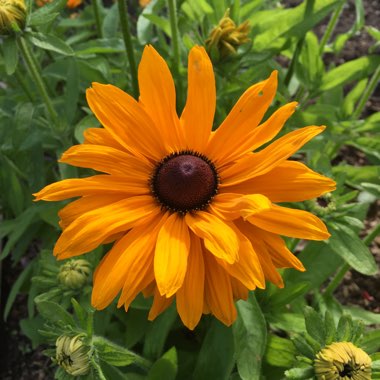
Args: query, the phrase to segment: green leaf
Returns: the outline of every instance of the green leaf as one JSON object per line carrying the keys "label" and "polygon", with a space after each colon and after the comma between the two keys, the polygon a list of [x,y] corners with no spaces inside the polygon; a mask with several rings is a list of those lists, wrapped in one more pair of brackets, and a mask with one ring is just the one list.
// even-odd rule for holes
{"label": "green leaf", "polygon": [[69,58],[67,65],[68,65],[67,70],[67,79],[64,100],[65,98],[65,114],[68,124],[72,123],[75,117],[76,112],[78,105],[80,86],[79,70],[77,62],[75,58]]}
{"label": "green leaf", "polygon": [[18,50],[16,37],[12,35],[5,38],[3,38],[3,49],[2,49],[5,67],[6,74],[8,75],[12,75],[16,70],[18,62]]}
{"label": "green leaf", "polygon": [[352,306],[352,307],[345,306],[343,309],[349,313],[352,317],[353,319],[358,320],[362,320],[365,324],[369,325],[374,324],[380,324],[380,314],[378,313],[374,313],[359,307]]}
{"label": "green leaf", "polygon": [[293,300],[299,297],[304,294],[309,290],[310,286],[309,282],[301,282],[297,284],[290,284],[283,289],[277,289],[275,293],[271,295],[268,301],[269,308],[274,310],[275,309],[290,303]]}
{"label": "green leaf", "polygon": [[232,333],[232,329],[222,324],[217,319],[211,319],[211,325],[207,332],[198,356],[193,375],[193,379],[202,380],[218,379],[219,380],[227,380],[229,377],[234,365],[234,341]]}
{"label": "green leaf", "polygon": [[177,316],[176,309],[172,306],[163,313],[156,318],[150,325],[147,332],[146,332],[143,351],[144,352],[144,356],[153,359],[159,358],[162,354],[162,353],[167,336]]}
{"label": "green leaf", "polygon": [[332,314],[330,311],[326,310],[325,315],[325,322],[324,320],[325,328],[325,344],[328,345],[335,341],[336,337],[336,331],[335,322]]}
{"label": "green leaf", "polygon": [[161,379],[170,380],[175,380],[177,373],[178,369],[177,358],[177,353],[175,347],[173,347],[163,355],[159,360],[154,363],[147,376],[147,380],[163,380]]}
{"label": "green leaf", "polygon": [[350,340],[352,333],[353,324],[351,316],[347,314],[344,314],[339,320],[337,328],[336,337],[337,341],[350,341]]}
{"label": "green leaf", "polygon": [[335,223],[330,227],[334,232],[326,244],[352,267],[359,272],[366,275],[374,275],[378,269],[372,254],[355,232],[345,225]]}
{"label": "green leaf", "polygon": [[313,349],[310,345],[305,339],[304,337],[299,334],[295,334],[291,339],[297,350],[304,356],[314,361],[315,353]]}
{"label": "green leaf", "polygon": [[380,330],[374,330],[376,331],[371,331],[365,334],[361,341],[361,346],[366,352],[370,353],[375,352],[380,350]]}
{"label": "green leaf", "polygon": [[330,90],[338,86],[341,86],[354,81],[359,80],[366,78],[372,74],[380,64],[380,55],[372,55],[370,56],[365,56],[345,63],[331,70],[327,73],[323,77],[321,85],[319,89],[321,91],[325,91]]}
{"label": "green leaf", "polygon": [[305,322],[304,315],[297,313],[287,313],[282,309],[277,310],[279,311],[274,310],[269,312],[266,316],[267,321],[274,327],[288,332],[297,332],[299,333],[305,331]]}
{"label": "green leaf", "polygon": [[284,372],[287,379],[292,380],[308,380],[314,377],[314,371],[313,367],[309,366],[311,367],[299,368],[293,368]]}
{"label": "green leaf", "polygon": [[74,52],[70,46],[66,44],[63,40],[53,35],[49,34],[45,34],[34,32],[30,32],[26,34],[29,41],[36,46],[43,49],[47,50],[54,51],[60,54],[69,56],[74,54]]}
{"label": "green leaf", "polygon": [[127,366],[137,361],[137,357],[135,353],[104,338],[96,335],[93,339],[93,343],[98,353],[100,359],[103,360],[109,364],[116,366]]}
{"label": "green leaf", "polygon": [[168,19],[165,19],[155,14],[144,14],[142,15],[163,31],[167,36],[171,38],[171,32],[170,23]]}
{"label": "green leaf", "polygon": [[52,21],[59,13],[65,6],[68,0],[55,0],[50,3],[48,3],[38,9],[32,13],[28,22],[28,25],[32,26],[43,25]]}
{"label": "green leaf", "polygon": [[3,318],[6,320],[8,316],[16,297],[20,290],[22,286],[30,276],[32,271],[34,267],[34,265],[29,264],[21,273],[18,277],[17,279],[12,286],[11,290],[10,291],[5,305]]}
{"label": "green leaf", "polygon": [[324,345],[326,335],[324,323],[320,314],[316,312],[313,308],[307,306],[304,311],[305,315],[305,321],[306,329],[308,333],[313,338],[318,341],[321,345]]}
{"label": "green leaf", "polygon": [[112,7],[108,9],[103,21],[102,29],[103,35],[106,39],[110,38],[117,37],[117,35],[119,24],[119,18],[118,5],[116,2]]}
{"label": "green leaf", "polygon": [[266,350],[265,357],[265,361],[272,366],[288,368],[291,367],[295,359],[296,354],[294,344],[290,340],[274,335],[269,335]]}
{"label": "green leaf", "polygon": [[363,78],[365,79],[360,80],[355,86],[346,96],[343,103],[343,115],[346,117],[350,117],[353,112],[354,112],[355,106],[358,101],[362,95],[366,87],[368,80],[368,78]]}
{"label": "green leaf", "polygon": [[238,312],[238,317],[233,326],[233,330],[235,346],[235,353],[237,362],[237,366],[240,377],[244,380],[254,380],[260,378],[261,370],[262,360],[266,347],[267,331],[266,322],[259,306],[253,293],[250,293],[247,301],[240,300],[236,304]]}
{"label": "green leaf", "polygon": [[37,301],[36,306],[38,311],[42,316],[42,317],[51,322],[56,323],[59,325],[66,325],[75,326],[75,322],[73,317],[61,306],[54,302],[48,301]]}

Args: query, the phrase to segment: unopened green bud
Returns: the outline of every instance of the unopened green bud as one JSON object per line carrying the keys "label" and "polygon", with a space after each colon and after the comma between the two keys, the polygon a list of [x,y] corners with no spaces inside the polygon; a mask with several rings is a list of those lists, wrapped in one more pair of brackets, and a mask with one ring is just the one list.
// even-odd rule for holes
{"label": "unopened green bud", "polygon": [[82,335],[78,335],[73,337],[63,335],[58,338],[56,342],[56,360],[57,364],[65,370],[69,374],[73,376],[79,376],[84,375],[88,373],[90,368],[90,360],[89,356],[90,348],[83,343],[82,339]]}
{"label": "unopened green bud", "polygon": [[228,9],[219,23],[211,32],[206,42],[207,51],[214,56],[219,56],[220,58],[224,58],[230,55],[236,54],[236,49],[241,45],[250,41],[248,37],[250,26],[248,21],[246,21],[237,27],[235,23],[229,16],[229,9]]}
{"label": "unopened green bud", "polygon": [[82,259],[77,260],[73,259],[67,262],[61,266],[58,276],[60,283],[67,287],[71,289],[78,289],[85,285],[89,276],[91,269],[90,263],[86,260]]}
{"label": "unopened green bud", "polygon": [[0,0],[0,35],[12,34],[10,33],[24,29],[26,21],[26,6],[24,0]]}
{"label": "unopened green bud", "polygon": [[335,342],[320,351],[316,356],[314,363],[315,374],[318,380],[336,379],[371,380],[371,367],[372,361],[368,354],[350,342]]}

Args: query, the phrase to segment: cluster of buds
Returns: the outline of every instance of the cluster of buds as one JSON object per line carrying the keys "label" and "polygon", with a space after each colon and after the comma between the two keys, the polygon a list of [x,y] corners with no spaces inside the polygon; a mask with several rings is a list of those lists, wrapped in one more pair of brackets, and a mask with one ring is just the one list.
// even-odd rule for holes
{"label": "cluster of buds", "polygon": [[229,16],[229,9],[228,9],[219,23],[211,32],[206,42],[206,48],[210,56],[218,60],[236,54],[236,49],[241,45],[251,41],[248,37],[250,29],[249,21],[244,21],[241,25],[237,26],[233,20]]}
{"label": "cluster of buds", "polygon": [[56,357],[55,359],[58,365],[64,369],[67,373],[73,376],[80,376],[85,375],[89,372],[90,368],[90,356],[89,358],[90,348],[83,342],[81,334],[73,337],[63,335],[58,338],[56,342]]}
{"label": "cluster of buds", "polygon": [[91,272],[91,267],[90,263],[86,260],[82,259],[76,260],[68,260],[65,264],[61,266],[60,271],[58,275],[58,279],[61,284],[68,288],[73,289],[79,289],[85,285]]}
{"label": "cluster of buds", "polygon": [[5,35],[17,31],[24,29],[26,21],[26,13],[27,15],[26,6],[24,0],[0,0],[0,35]]}

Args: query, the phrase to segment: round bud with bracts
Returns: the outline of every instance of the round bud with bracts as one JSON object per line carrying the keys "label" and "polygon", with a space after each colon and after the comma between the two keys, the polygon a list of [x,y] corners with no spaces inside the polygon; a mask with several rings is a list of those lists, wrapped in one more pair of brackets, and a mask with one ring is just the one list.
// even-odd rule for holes
{"label": "round bud with bracts", "polygon": [[73,289],[79,289],[85,285],[91,272],[91,268],[90,264],[87,260],[81,259],[76,260],[74,259],[68,261],[63,265],[61,266],[60,271],[58,275],[58,279],[61,284],[68,288]]}
{"label": "round bud with bracts", "polygon": [[26,21],[26,6],[24,0],[0,0],[0,35],[5,35],[13,33],[24,29]]}
{"label": "round bud with bracts", "polygon": [[90,368],[90,360],[89,356],[90,348],[84,343],[82,339],[82,335],[78,335],[73,337],[63,335],[58,338],[56,342],[56,357],[55,359],[58,365],[64,369],[67,373],[73,376],[80,376],[85,375],[89,372]]}

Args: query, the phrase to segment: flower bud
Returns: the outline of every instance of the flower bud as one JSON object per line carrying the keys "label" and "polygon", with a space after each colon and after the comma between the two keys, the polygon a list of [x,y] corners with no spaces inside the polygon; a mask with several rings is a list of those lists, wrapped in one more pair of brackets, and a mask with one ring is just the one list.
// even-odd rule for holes
{"label": "flower bud", "polygon": [[61,266],[60,271],[58,275],[58,278],[61,284],[71,289],[78,289],[85,285],[91,271],[91,267],[89,261],[82,259],[74,260],[70,260]]}
{"label": "flower bud", "polygon": [[371,380],[371,366],[372,362],[367,353],[350,342],[335,342],[324,348],[317,354],[314,363],[315,374],[318,380],[331,379]]}
{"label": "flower bud", "polygon": [[207,51],[213,56],[220,58],[224,58],[231,55],[236,54],[237,47],[249,41],[248,35],[250,30],[249,21],[246,21],[237,27],[235,23],[229,16],[229,9],[228,9],[219,23],[211,32],[206,42]]}
{"label": "flower bud", "polygon": [[90,348],[83,343],[81,334],[73,337],[62,335],[57,339],[56,344],[56,360],[57,364],[65,370],[69,374],[73,376],[79,376],[87,374],[90,368],[90,361],[89,354]]}
{"label": "flower bud", "polygon": [[26,6],[24,0],[0,0],[0,35],[5,35],[17,31],[24,29],[26,21]]}

